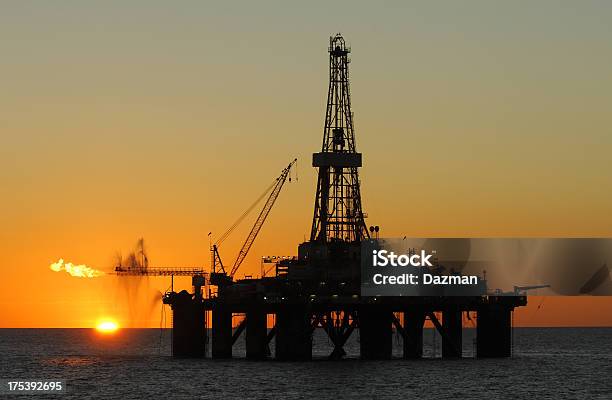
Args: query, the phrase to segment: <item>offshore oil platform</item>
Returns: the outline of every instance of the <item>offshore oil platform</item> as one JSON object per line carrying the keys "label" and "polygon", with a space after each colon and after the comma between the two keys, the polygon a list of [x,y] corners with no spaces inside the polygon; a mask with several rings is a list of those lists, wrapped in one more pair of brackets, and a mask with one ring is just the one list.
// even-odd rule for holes
{"label": "offshore oil platform", "polygon": [[[286,181],[295,162],[291,162],[267,190],[211,247],[211,265],[209,273],[204,268],[188,269],[148,268],[146,258],[137,268],[118,266],[115,273],[122,275],[184,275],[192,277],[193,291],[174,292],[174,287],[163,296],[163,302],[172,308],[172,351],[174,357],[195,357],[232,358],[232,347],[243,332],[246,339],[246,358],[259,360],[270,358],[269,343],[275,339],[275,360],[308,360],[312,358],[313,334],[319,327],[326,333],[334,347],[328,358],[339,359],[346,354],[343,347],[351,335],[358,334],[361,359],[391,359],[393,332],[399,333],[403,342],[403,357],[410,359],[423,357],[423,332],[426,319],[430,321],[442,338],[442,358],[462,358],[462,326],[464,313],[476,313],[476,356],[480,358],[512,356],[512,314],[515,307],[527,305],[527,297],[523,291],[510,296],[486,290],[479,296],[413,296],[391,297],[362,296],[360,292],[361,243],[378,233],[378,227],[367,228],[361,200],[359,169],[362,165],[362,154],[357,151],[351,107],[349,76],[350,49],[340,34],[329,38],[329,83],[322,150],[313,154],[312,165],[319,170],[310,240],[299,245],[297,257],[279,259],[274,265],[274,275],[255,278],[235,279],[236,273],[249,251]],[[268,196],[232,267],[224,265],[219,254],[219,246],[251,209]],[[245,315],[238,326],[233,326],[233,315]],[[270,315],[274,316],[271,330],[268,324]]]}

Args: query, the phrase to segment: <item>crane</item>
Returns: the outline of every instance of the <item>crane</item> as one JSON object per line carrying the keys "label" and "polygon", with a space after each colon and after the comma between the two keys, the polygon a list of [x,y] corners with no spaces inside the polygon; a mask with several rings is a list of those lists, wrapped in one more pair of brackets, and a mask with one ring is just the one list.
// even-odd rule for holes
{"label": "crane", "polygon": [[528,291],[540,289],[545,288],[549,288],[552,286],[549,284],[540,284],[542,285],[514,286],[513,291],[503,292],[502,289],[496,289],[492,292],[496,295],[513,296],[526,296]]}
{"label": "crane", "polygon": [[[233,282],[233,278],[244,260],[271,210],[297,159],[294,159],[256,200],[211,247],[211,260],[212,266],[210,276],[211,284],[218,285],[229,284]],[[198,289],[203,286],[209,274],[200,267],[177,268],[169,267],[150,267],[144,245],[144,241],[141,237],[137,243],[136,249],[124,259],[118,258],[114,272],[117,276],[170,276],[173,284],[174,276],[192,276],[193,285]],[[241,248],[229,274],[227,274],[218,251],[219,246],[257,205],[268,194],[267,199],[244,243]]]}
{"label": "crane", "polygon": [[[211,272],[210,277],[212,285],[218,285],[231,284],[236,273],[248,254],[251,247],[265,222],[289,175],[292,167],[297,161],[297,157],[288,166],[283,169],[281,173],[265,191],[236,221],[215,243],[211,245]],[[220,245],[238,225],[255,207],[267,194],[267,199],[255,222],[243,244],[228,274],[225,269],[218,251]]]}
{"label": "crane", "polygon": [[540,289],[543,288],[549,288],[552,286],[549,284],[542,284],[540,285],[519,286],[514,286],[514,295],[525,295],[527,291]]}

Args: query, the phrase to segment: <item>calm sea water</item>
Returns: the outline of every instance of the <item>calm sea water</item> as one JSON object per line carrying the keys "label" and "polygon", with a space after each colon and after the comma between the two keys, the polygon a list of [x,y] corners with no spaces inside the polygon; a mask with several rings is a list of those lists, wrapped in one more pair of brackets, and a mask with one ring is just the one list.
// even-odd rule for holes
{"label": "calm sea water", "polygon": [[[0,378],[41,379],[61,379],[67,381],[68,393],[53,398],[216,398],[220,400],[238,398],[322,399],[419,398],[527,398],[531,399],[588,398],[612,399],[612,328],[566,328],[544,329],[525,328],[514,330],[514,357],[510,359],[488,360],[464,359],[450,361],[432,358],[413,361],[398,359],[380,362],[366,362],[358,360],[358,335],[354,333],[346,348],[349,358],[341,361],[328,361],[323,358],[331,351],[331,344],[319,329],[314,339],[314,353],[317,359],[311,362],[295,363],[269,361],[259,362],[236,359],[227,361],[174,359],[170,357],[170,331],[155,329],[127,329],[108,337],[87,329],[0,329]],[[430,357],[440,352],[440,338],[431,330],[425,330],[425,353]],[[473,355],[473,329],[466,329],[464,335],[464,356]],[[235,348],[236,357],[244,357],[244,341],[240,339]],[[394,355],[401,356],[401,341],[394,337]],[[49,397],[49,395],[29,395],[28,399]]]}

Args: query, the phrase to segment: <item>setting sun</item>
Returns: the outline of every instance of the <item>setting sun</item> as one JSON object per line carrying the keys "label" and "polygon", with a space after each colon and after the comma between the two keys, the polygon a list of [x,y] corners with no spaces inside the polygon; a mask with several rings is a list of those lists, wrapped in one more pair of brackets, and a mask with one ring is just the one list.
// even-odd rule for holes
{"label": "setting sun", "polygon": [[99,322],[96,327],[96,331],[103,333],[112,333],[118,330],[118,325],[116,322],[108,320],[104,320],[104,321]]}

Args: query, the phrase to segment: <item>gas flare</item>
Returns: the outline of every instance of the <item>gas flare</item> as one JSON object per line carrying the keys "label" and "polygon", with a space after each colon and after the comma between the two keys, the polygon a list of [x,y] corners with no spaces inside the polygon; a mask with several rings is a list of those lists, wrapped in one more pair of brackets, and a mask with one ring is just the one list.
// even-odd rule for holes
{"label": "gas flare", "polygon": [[65,263],[63,259],[60,258],[57,262],[50,265],[50,269],[56,272],[65,271],[74,277],[91,278],[99,277],[104,275],[103,271],[96,270],[85,265],[77,265],[70,263]]}

